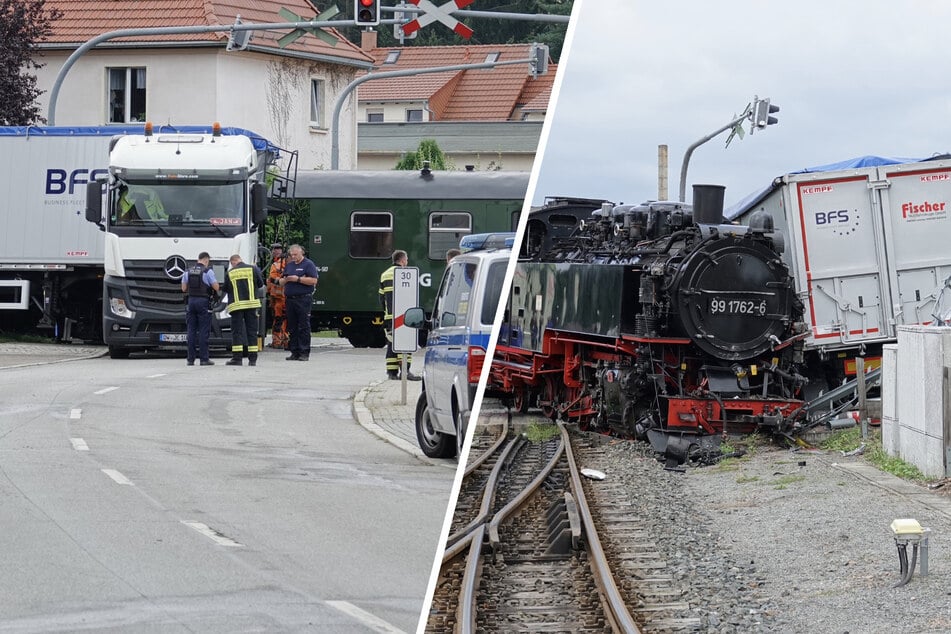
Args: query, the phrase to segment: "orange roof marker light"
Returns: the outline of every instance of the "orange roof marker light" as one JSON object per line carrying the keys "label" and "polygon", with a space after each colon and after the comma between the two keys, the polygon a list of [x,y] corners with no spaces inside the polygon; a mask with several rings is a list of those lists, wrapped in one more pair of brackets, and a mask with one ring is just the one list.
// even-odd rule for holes
{"label": "orange roof marker light", "polygon": [[212,136],[217,137],[221,136],[221,124],[218,122],[214,122],[212,126]]}
{"label": "orange roof marker light", "polygon": [[144,136],[148,137],[153,135],[153,126],[152,122],[149,121],[145,123],[144,128]]}

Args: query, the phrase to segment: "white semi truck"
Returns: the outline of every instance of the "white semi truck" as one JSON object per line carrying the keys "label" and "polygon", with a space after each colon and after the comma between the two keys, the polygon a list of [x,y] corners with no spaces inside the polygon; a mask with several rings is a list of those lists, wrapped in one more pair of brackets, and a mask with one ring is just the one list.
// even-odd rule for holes
{"label": "white semi truck", "polygon": [[[210,252],[216,274],[222,278],[230,254],[239,253],[247,262],[257,262],[257,227],[267,217],[269,200],[265,176],[286,182],[286,173],[270,168],[281,151],[263,139],[242,129],[196,126],[153,129],[147,126],[0,128],[0,163],[10,184],[0,196],[0,330],[28,330],[39,324],[59,339],[105,340],[113,357],[124,357],[135,350],[184,345],[184,304],[180,284],[181,271],[203,251]],[[230,325],[226,312],[213,319],[212,346],[229,346]]]}
{"label": "white semi truck", "polygon": [[727,211],[727,216],[742,222],[760,209],[769,213],[776,227],[790,242],[782,255],[794,276],[798,295],[804,304],[809,334],[805,342],[806,362],[824,373],[830,385],[855,374],[855,357],[864,356],[866,369],[880,364],[881,344],[895,341],[897,325],[926,324],[934,322],[935,302],[951,272],[951,160],[946,156],[930,160],[904,160],[866,157],[780,176],[767,188]]}

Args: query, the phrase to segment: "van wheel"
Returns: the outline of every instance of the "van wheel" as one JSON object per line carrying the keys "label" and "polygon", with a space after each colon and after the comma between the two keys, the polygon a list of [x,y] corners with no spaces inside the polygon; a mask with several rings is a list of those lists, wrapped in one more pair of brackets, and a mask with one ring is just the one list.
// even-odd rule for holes
{"label": "van wheel", "polygon": [[415,424],[417,440],[420,447],[425,455],[432,458],[452,458],[456,448],[449,436],[435,430],[431,423],[426,393],[422,392],[417,402],[415,416]]}
{"label": "van wheel", "polygon": [[109,355],[111,359],[125,359],[129,358],[131,351],[127,348],[115,346],[109,346]]}

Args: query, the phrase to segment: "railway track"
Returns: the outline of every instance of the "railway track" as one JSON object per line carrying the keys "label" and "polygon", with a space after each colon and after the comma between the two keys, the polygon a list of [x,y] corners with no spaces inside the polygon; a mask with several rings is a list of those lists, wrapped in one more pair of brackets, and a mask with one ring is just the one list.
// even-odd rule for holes
{"label": "railway track", "polygon": [[665,564],[649,533],[639,528],[638,517],[630,513],[629,488],[605,481],[593,481],[581,476],[579,464],[597,462],[598,444],[572,435],[561,425],[553,439],[527,443],[510,433],[498,438],[490,456],[467,468],[467,479],[481,469],[484,473],[460,490],[459,506],[467,510],[455,521],[444,557],[427,625],[426,632],[521,631],[556,632],[673,632],[698,631],[701,623],[681,596],[677,582],[664,572]]}

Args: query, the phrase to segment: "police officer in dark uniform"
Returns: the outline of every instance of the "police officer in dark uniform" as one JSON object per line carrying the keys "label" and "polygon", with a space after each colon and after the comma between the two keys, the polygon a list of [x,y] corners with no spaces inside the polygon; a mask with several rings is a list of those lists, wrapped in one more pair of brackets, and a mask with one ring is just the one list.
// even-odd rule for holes
{"label": "police officer in dark uniform", "polygon": [[210,255],[206,252],[200,252],[196,263],[184,273],[181,284],[182,291],[187,294],[187,310],[186,314],[187,334],[187,365],[193,366],[197,355],[202,366],[215,364],[209,358],[209,341],[211,326],[211,294],[219,292],[219,285],[210,266]]}
{"label": "police officer in dark uniform", "polygon": [[233,358],[225,364],[242,366],[242,355],[247,352],[250,366],[255,366],[258,356],[258,324],[261,302],[257,292],[265,285],[261,271],[256,265],[244,263],[238,253],[230,257],[231,268],[225,275],[223,284],[229,300],[227,309],[231,317]]}

